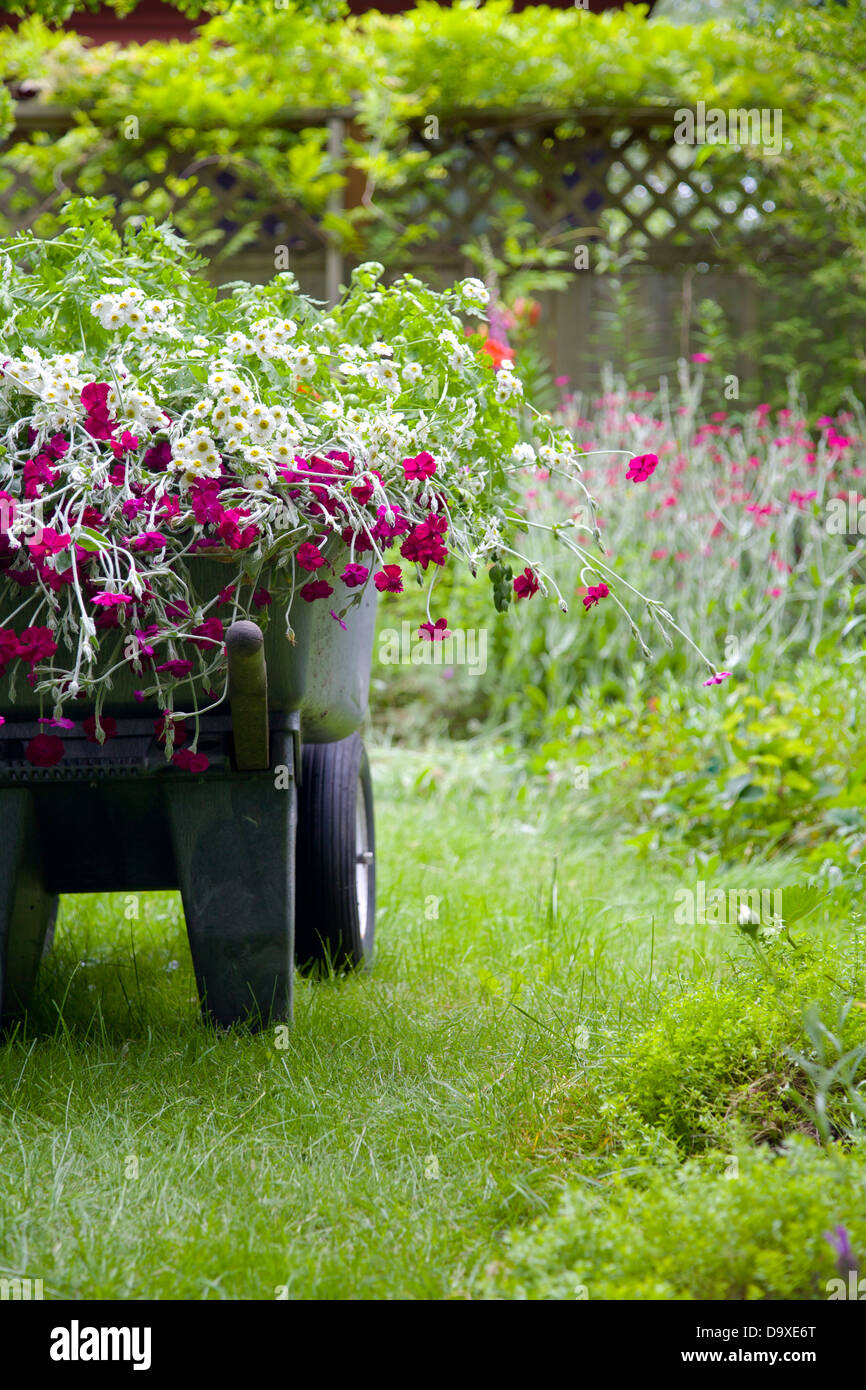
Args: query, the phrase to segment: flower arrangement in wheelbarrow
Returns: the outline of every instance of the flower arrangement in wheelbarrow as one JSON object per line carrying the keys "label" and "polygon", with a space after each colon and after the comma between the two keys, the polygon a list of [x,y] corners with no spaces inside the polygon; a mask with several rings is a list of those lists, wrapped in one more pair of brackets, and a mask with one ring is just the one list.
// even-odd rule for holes
{"label": "flower arrangement in wheelbarrow", "polygon": [[[51,766],[63,757],[63,733],[83,712],[86,737],[101,744],[113,734],[112,689],[131,672],[141,710],[153,710],[168,759],[196,773],[208,763],[196,749],[199,716],[224,701],[226,690],[225,626],[241,616],[282,625],[290,642],[299,606],[324,604],[337,627],[370,584],[383,595],[399,593],[410,577],[428,585],[426,638],[438,640],[448,623],[431,608],[438,568],[455,554],[475,573],[487,568],[497,609],[553,590],[564,612],[563,596],[527,550],[528,526],[515,477],[535,463],[579,482],[580,464],[569,432],[532,408],[507,360],[495,366],[464,320],[483,317],[488,292],[475,278],[438,293],[409,274],[384,287],[379,264],[360,265],[338,305],[329,310],[299,293],[294,275],[282,272],[264,287],[240,283],[215,290],[202,275],[203,262],[167,227],[145,222],[117,233],[108,220],[109,204],[83,198],[66,205],[64,232],[49,241],[25,233],[0,242],[0,676],[13,703],[25,682],[40,704],[43,732],[30,741],[25,755],[34,765]],[[581,561],[586,609],[630,587],[607,567],[588,493],[586,513],[551,528]],[[220,560],[225,580],[218,588],[200,582],[200,560]],[[661,630],[676,626],[665,608],[633,590]],[[655,460],[631,459],[625,471],[636,483],[650,475]],[[709,682],[722,679],[709,661]]]}

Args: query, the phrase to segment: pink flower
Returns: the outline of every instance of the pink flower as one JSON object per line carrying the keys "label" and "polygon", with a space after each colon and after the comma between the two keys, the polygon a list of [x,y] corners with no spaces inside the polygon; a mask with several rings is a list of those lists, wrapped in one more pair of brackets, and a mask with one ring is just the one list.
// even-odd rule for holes
{"label": "pink flower", "polygon": [[645,454],[647,455],[633,457],[629,462],[626,476],[628,480],[639,482],[646,481],[652,474],[658,465],[658,457],[654,454]]}
{"label": "pink flower", "polygon": [[317,546],[311,542],[304,542],[298,548],[296,554],[297,562],[301,568],[307,571],[314,571],[326,563],[325,558],[320,552]]}
{"label": "pink flower", "polygon": [[32,766],[45,768],[54,766],[62,759],[65,750],[62,740],[57,736],[45,734],[37,734],[27,745],[25,749],[25,757]]}
{"label": "pink flower", "polygon": [[[106,715],[102,715],[99,722],[105,737],[105,741],[117,735],[117,725],[115,719]],[[88,742],[98,743],[97,732],[97,720],[92,716],[83,721],[83,728]]]}
{"label": "pink flower", "polygon": [[305,583],[299,591],[301,598],[308,602],[312,602],[317,599],[330,596],[334,591],[332,586],[328,584],[326,580],[310,580]]}
{"label": "pink flower", "polygon": [[172,764],[191,773],[202,773],[206,771],[209,765],[209,760],[205,754],[195,753],[187,749],[182,749],[172,755]]}
{"label": "pink flower", "polygon": [[[374,484],[369,477],[351,487],[351,495],[361,506],[365,506],[372,497],[374,489]],[[381,475],[375,470],[368,471],[381,482]]]}
{"label": "pink flower", "polygon": [[219,591],[218,598],[218,603],[221,605],[232,603],[235,596],[235,586],[231,585],[226,587]]}
{"label": "pink flower", "polygon": [[49,555],[55,555],[68,548],[71,542],[71,535],[67,533],[60,534],[53,527],[43,527],[39,533],[38,540],[34,538],[27,541],[28,547],[33,558],[44,558]]}
{"label": "pink flower", "polygon": [[50,727],[70,730],[75,727],[75,721],[64,717],[53,718],[43,717],[36,722]]}
{"label": "pink flower", "polygon": [[179,680],[188,675],[193,670],[193,662],[185,659],[173,659],[154,668],[158,672],[167,672],[174,678]]}
{"label": "pink flower", "polygon": [[539,581],[531,568],[527,567],[522,574],[515,578],[514,583],[514,589],[517,599],[530,598],[539,590]]}
{"label": "pink flower", "polygon": [[191,630],[193,634],[187,639],[193,644],[205,650],[223,641],[224,632],[222,619],[214,616],[205,620]]}
{"label": "pink flower", "polygon": [[174,745],[180,745],[185,743],[188,736],[185,720],[181,719],[175,719],[166,711],[161,718],[154,721],[154,730],[158,743],[164,744],[166,740],[166,735],[171,726],[174,725]]}
{"label": "pink flower", "polygon": [[805,509],[806,505],[817,498],[817,491],[812,491],[805,493],[792,489],[789,496],[789,501],[793,503],[800,509]]}
{"label": "pink flower", "polygon": [[266,588],[262,587],[253,592],[253,602],[257,608],[263,608],[272,604],[272,598],[270,593]]}
{"label": "pink flower", "polygon": [[582,601],[587,612],[594,605],[609,594],[609,587],[602,582],[594,586],[588,586],[587,592]]}
{"label": "pink flower", "polygon": [[705,686],[721,685],[725,679],[731,676],[730,672],[723,671],[721,672],[715,672],[706,680],[701,683]]}
{"label": "pink flower", "polygon": [[165,471],[170,465],[172,461],[171,447],[168,440],[161,440],[149,449],[144,456],[144,464],[153,471]]}
{"label": "pink flower", "polygon": [[57,647],[50,629],[46,627],[34,627],[23,630],[18,640],[16,656],[29,664],[33,665],[40,661],[46,660],[57,652]]}
{"label": "pink flower", "polygon": [[120,594],[102,592],[93,598],[94,605],[107,608],[121,608],[126,605],[131,604],[135,601],[131,596]]}
{"label": "pink flower", "polygon": [[120,441],[111,441],[110,446],[116,457],[121,458],[124,453],[131,452],[138,448],[139,442],[139,438],[131,434],[128,430],[123,430]]}
{"label": "pink flower", "polygon": [[168,540],[158,531],[145,531],[132,539],[130,543],[131,548],[143,552],[155,552],[165,548],[168,544]]}
{"label": "pink flower", "polygon": [[437,466],[432,456],[425,451],[413,458],[407,458],[403,460],[403,467],[407,480],[425,480],[435,474]]}
{"label": "pink flower", "polygon": [[426,521],[413,528],[405,541],[401,544],[400,553],[407,561],[419,563],[425,571],[428,563],[443,565],[449,553],[442,539],[448,528],[447,518],[438,514],[433,514]]}
{"label": "pink flower", "polygon": [[696,363],[707,363],[711,361],[711,355],[703,352],[699,352],[691,355],[691,360]]}
{"label": "pink flower", "polygon": [[420,624],[419,633],[421,637],[431,641],[439,641],[450,635],[447,628],[447,619],[441,618],[434,623],[428,622]]}
{"label": "pink flower", "polygon": [[374,584],[380,592],[400,593],[403,591],[402,574],[399,564],[388,564],[374,574]]}
{"label": "pink flower", "polygon": [[369,574],[369,570],[366,566],[355,563],[347,563],[340,577],[343,583],[350,588],[357,587],[365,583]]}

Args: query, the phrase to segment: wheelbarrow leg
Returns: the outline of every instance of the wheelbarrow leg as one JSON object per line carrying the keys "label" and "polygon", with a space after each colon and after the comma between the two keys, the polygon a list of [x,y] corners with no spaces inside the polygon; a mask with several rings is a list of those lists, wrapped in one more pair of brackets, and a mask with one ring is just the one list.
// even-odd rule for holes
{"label": "wheelbarrow leg", "polygon": [[0,962],[0,1028],[5,1028],[23,1014],[30,1002],[45,941],[46,931],[53,922],[57,908],[57,897],[46,890],[42,876],[40,846],[32,795],[25,789],[0,790]]}
{"label": "wheelbarrow leg", "polygon": [[[297,788],[291,775],[287,788],[273,773],[255,777],[176,782],[165,787],[167,814],[195,973],[204,1012],[220,1026],[246,1020],[256,1025],[291,1019],[294,954],[294,872]],[[290,770],[293,765],[291,735],[282,734],[273,738],[274,763]]]}

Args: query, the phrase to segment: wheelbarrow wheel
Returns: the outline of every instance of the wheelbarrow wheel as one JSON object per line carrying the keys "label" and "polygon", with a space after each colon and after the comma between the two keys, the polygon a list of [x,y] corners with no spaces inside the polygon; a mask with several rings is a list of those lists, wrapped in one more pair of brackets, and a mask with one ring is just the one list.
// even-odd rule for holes
{"label": "wheelbarrow wheel", "polygon": [[303,748],[298,818],[295,947],[297,966],[303,970],[333,969],[341,972],[368,966],[372,960],[375,919],[375,851],[373,793],[368,761],[360,735],[356,734],[336,743],[308,745]]}

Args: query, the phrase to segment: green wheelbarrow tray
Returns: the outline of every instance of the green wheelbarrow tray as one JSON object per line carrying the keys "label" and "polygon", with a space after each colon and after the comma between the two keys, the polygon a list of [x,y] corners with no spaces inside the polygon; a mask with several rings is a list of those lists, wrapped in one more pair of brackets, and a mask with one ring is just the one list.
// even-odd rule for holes
{"label": "green wheelbarrow tray", "polygon": [[[309,603],[295,596],[290,615],[295,639],[293,644],[286,636],[286,625],[279,601],[274,601],[265,635],[269,710],[286,714],[300,711],[303,738],[310,742],[329,742],[342,739],[359,727],[366,711],[376,607],[377,592],[369,580],[343,618],[345,630],[330,612],[340,613],[360,591],[348,589],[335,574],[328,576],[335,593]],[[155,718],[161,713],[155,700],[136,702],[134,692],[147,678],[136,675],[126,666],[115,672],[103,707],[106,715]],[[7,718],[36,720],[43,712],[50,713],[50,702],[33,693],[19,671],[15,684],[15,699],[10,698],[10,677],[0,678],[0,712]],[[226,584],[230,566],[215,560],[195,559],[190,562],[198,598],[205,603]],[[84,700],[71,702],[65,712],[78,720],[93,714],[93,704]],[[262,585],[268,586],[268,574],[262,573]],[[21,619],[22,627],[30,624],[26,614]],[[179,704],[185,699],[181,686]],[[339,555],[333,569],[340,568]]]}
{"label": "green wheelbarrow tray", "polygon": [[[370,583],[340,622],[334,619],[353,594],[332,577],[335,593],[327,599],[292,605],[295,644],[289,642],[276,601],[266,634],[252,621],[237,621],[226,632],[229,698],[217,710],[201,717],[197,751],[208,756],[208,770],[195,774],[167,763],[153,727],[158,708],[134,701],[135,676],[122,671],[103,709],[117,721],[117,734],[102,745],[87,741],[80,723],[63,735],[65,758],[53,768],[34,768],[25,758],[26,743],[40,731],[38,705],[25,683],[19,681],[16,702],[9,700],[7,682],[0,687],[0,869],[0,1027],[7,1029],[22,1017],[30,1003],[45,945],[51,938],[60,895],[67,892],[128,892],[180,888],[201,1006],[220,1026],[245,1021],[257,1026],[291,1019],[293,965],[342,969],[367,966],[372,956],[375,903],[374,825],[369,766],[357,731],[366,711],[376,611],[376,591]],[[225,583],[226,565],[202,559],[195,568],[198,593],[215,592]],[[68,711],[80,720],[93,711],[83,700]]]}

